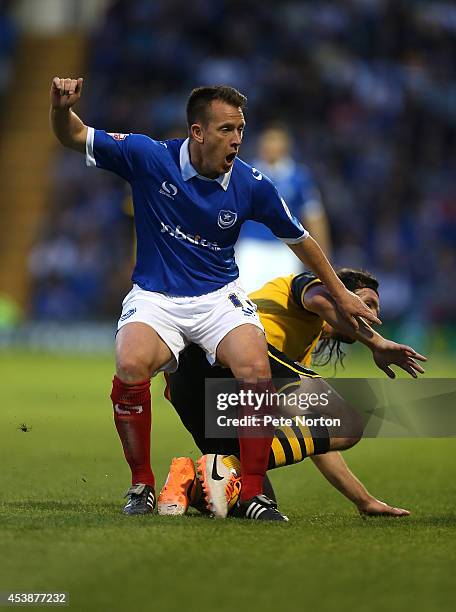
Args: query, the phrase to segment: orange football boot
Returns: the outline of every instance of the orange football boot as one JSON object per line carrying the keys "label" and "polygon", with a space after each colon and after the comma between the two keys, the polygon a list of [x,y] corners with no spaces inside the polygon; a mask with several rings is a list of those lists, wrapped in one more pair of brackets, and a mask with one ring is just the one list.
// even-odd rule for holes
{"label": "orange football boot", "polygon": [[158,514],[163,515],[173,516],[186,514],[192,498],[192,492],[195,486],[196,475],[193,461],[187,457],[179,457],[172,460],[168,476],[158,498],[157,506]]}

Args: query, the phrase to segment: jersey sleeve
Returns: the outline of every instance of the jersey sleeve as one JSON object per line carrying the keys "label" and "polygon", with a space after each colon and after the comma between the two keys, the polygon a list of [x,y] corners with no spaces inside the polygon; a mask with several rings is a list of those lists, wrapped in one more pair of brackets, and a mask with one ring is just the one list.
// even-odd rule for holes
{"label": "jersey sleeve", "polygon": [[316,275],[309,271],[305,271],[305,272],[298,275],[293,278],[291,284],[291,289],[292,295],[296,304],[302,308],[309,312],[305,305],[304,301],[304,297],[307,290],[311,287],[320,284],[322,284],[320,280]]}
{"label": "jersey sleeve", "polygon": [[96,167],[111,171],[130,182],[135,173],[141,173],[141,165],[146,149],[148,154],[149,144],[158,144],[147,136],[139,134],[131,134],[109,133],[89,127],[88,130],[86,144],[86,162],[87,166]]}
{"label": "jersey sleeve", "polygon": [[252,169],[255,182],[253,192],[253,214],[251,219],[262,223],[270,229],[277,238],[288,244],[296,244],[307,238],[309,234],[304,228],[299,221],[290,211],[285,201],[279,194],[276,188],[270,180],[255,169]]}

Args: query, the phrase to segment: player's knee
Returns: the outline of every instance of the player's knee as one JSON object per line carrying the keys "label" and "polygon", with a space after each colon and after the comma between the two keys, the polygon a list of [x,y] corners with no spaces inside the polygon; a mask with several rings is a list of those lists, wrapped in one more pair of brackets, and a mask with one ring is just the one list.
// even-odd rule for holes
{"label": "player's knee", "polygon": [[144,360],[137,356],[127,355],[122,355],[117,358],[116,373],[117,376],[122,382],[130,384],[143,381],[151,376],[149,364],[147,364]]}
{"label": "player's knee", "polygon": [[364,431],[364,421],[362,417],[356,410],[352,410],[351,418],[349,422],[349,431],[347,435],[347,440],[354,440],[353,444],[349,445],[352,446],[359,442],[363,435]]}
{"label": "player's knee", "polygon": [[349,440],[353,440],[352,446],[360,440],[363,434],[364,428],[364,422],[362,417],[356,409],[349,405],[346,401],[341,398],[336,410],[331,415],[331,416],[339,419],[340,425],[338,432],[341,439]]}
{"label": "player's knee", "polygon": [[353,447],[360,441],[362,436],[360,434],[359,436],[339,437],[335,437],[330,439],[330,451],[343,451]]}
{"label": "player's knee", "polygon": [[240,378],[249,381],[254,381],[267,379],[271,377],[269,362],[267,359],[255,359],[247,363],[241,364],[236,368],[236,372],[235,374],[236,378]]}

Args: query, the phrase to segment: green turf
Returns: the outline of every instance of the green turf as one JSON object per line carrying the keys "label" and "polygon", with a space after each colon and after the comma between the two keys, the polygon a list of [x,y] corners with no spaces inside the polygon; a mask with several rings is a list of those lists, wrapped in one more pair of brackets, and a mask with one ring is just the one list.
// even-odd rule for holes
{"label": "green turf", "polygon": [[[309,462],[273,472],[272,478],[283,509],[291,518],[289,526],[212,520],[195,515],[179,519],[150,516],[131,519],[120,515],[122,491],[127,488],[129,476],[112,423],[111,409],[107,398],[112,370],[110,357],[71,357],[0,353],[0,372],[3,393],[0,420],[1,497],[0,514],[0,590],[70,591],[71,609],[84,611],[141,610],[341,610],[448,610],[454,607],[455,521],[454,440],[365,440],[344,455],[350,466],[376,496],[412,510],[413,515],[405,519],[361,519],[347,501],[327,484]],[[153,443],[153,460],[159,484],[163,483],[171,456],[182,454],[197,457],[196,449],[168,405],[159,399],[163,381],[156,380]],[[451,376],[449,365],[442,359],[429,368],[434,375]],[[361,361],[353,358],[349,373],[372,375],[375,371],[361,368]],[[32,429],[26,433],[18,428],[23,422]]]}

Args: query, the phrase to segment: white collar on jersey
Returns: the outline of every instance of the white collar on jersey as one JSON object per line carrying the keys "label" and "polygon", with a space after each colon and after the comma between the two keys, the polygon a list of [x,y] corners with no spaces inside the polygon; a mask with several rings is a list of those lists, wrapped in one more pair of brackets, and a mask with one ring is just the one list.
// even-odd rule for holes
{"label": "white collar on jersey", "polygon": [[221,175],[215,179],[211,179],[200,175],[192,165],[190,160],[189,149],[189,137],[182,144],[180,150],[180,167],[183,180],[186,181],[196,176],[202,180],[218,182],[225,191],[228,189],[233,166],[231,168],[227,173]]}

